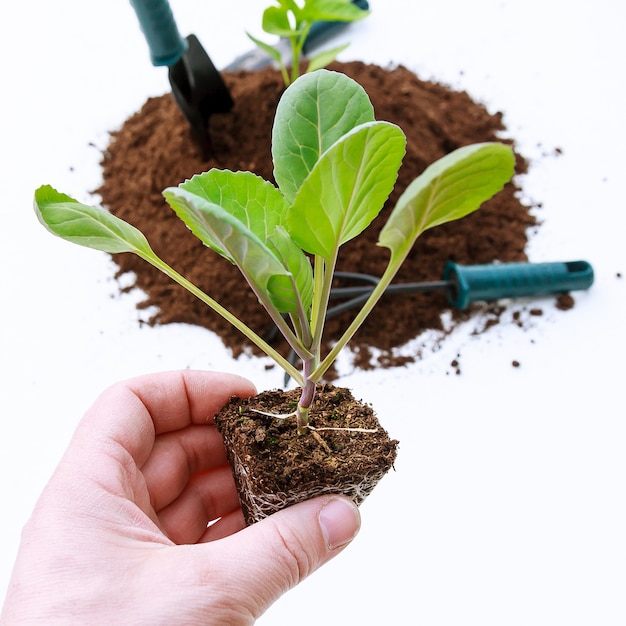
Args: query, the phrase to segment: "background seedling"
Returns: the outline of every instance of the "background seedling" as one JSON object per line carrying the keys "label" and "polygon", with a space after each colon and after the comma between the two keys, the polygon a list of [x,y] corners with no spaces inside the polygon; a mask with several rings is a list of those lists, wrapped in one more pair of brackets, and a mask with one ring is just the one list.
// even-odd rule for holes
{"label": "background seedling", "polygon": [[[355,0],[304,0],[303,4],[292,0],[276,0],[278,6],[273,5],[265,9],[262,19],[262,28],[266,33],[277,36],[290,43],[290,57],[291,73],[289,73],[280,48],[266,43],[247,33],[249,38],[260,48],[274,59],[278,64],[286,86],[293,82],[300,74],[300,65],[306,41],[315,22],[351,22],[359,20],[369,15],[369,11],[359,7]],[[345,44],[316,54],[309,59],[306,72],[309,72],[326,67],[350,44]]]}

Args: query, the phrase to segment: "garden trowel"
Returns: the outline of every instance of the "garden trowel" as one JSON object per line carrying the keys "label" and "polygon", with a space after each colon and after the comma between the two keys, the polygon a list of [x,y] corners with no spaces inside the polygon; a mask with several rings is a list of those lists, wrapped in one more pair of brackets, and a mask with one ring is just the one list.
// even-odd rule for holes
{"label": "garden trowel", "polygon": [[150,50],[151,61],[154,66],[167,66],[169,70],[169,80],[176,103],[189,123],[194,137],[198,141],[204,159],[210,155],[211,143],[208,127],[209,117],[215,113],[226,113],[233,107],[233,101],[223,79],[199,41],[193,34],[183,39],[180,35],[167,0],[131,0]]}

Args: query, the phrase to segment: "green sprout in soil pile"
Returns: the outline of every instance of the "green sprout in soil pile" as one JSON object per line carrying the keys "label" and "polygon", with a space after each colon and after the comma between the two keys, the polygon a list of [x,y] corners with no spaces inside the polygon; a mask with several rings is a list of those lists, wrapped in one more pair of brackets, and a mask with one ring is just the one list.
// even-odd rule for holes
{"label": "green sprout in soil pile", "polygon": [[[262,28],[266,33],[277,36],[288,41],[290,45],[291,58],[289,62],[291,66],[291,74],[289,74],[280,49],[264,42],[247,33],[249,38],[262,50],[271,56],[278,64],[286,87],[299,77],[300,64],[305,44],[315,22],[354,22],[369,15],[369,11],[360,8],[351,0],[304,0],[301,7],[295,0],[276,0],[278,6],[270,6],[263,11]],[[308,59],[307,72],[323,68],[330,64],[349,44],[343,45],[321,52]]]}
{"label": "green sprout in soil pile", "polygon": [[35,191],[35,209],[39,219],[50,232],[69,241],[110,253],[132,252],[158,268],[224,317],[285,370],[302,388],[295,414],[299,433],[306,433],[316,386],[383,294],[419,236],[425,230],[469,214],[508,183],[514,171],[513,149],[498,142],[465,146],[436,161],[407,187],[381,230],[377,244],[389,250],[388,266],[348,328],[327,353],[322,355],[322,339],[335,267],[341,246],[364,231],[377,216],[394,187],[405,152],[405,135],[397,125],[375,119],[371,102],[362,87],[343,74],[321,69],[298,78],[285,92],[278,105],[272,135],[272,153],[276,186],[250,172],[211,169],[163,192],[167,202],[197,238],[238,267],[275,324],[303,365],[299,370],[245,324],[159,258],[139,230],[101,208],[84,205],[46,185]]}

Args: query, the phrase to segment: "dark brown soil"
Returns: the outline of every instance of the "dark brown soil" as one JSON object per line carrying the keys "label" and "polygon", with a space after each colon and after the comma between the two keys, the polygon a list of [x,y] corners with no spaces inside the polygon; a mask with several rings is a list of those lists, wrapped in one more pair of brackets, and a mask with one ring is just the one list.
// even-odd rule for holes
{"label": "dark brown soil", "polygon": [[[324,493],[340,493],[360,504],[394,463],[398,442],[389,438],[370,406],[356,401],[349,390],[326,384],[318,388],[312,408],[310,425],[316,429],[304,435],[298,435],[294,417],[279,419],[261,414],[256,411],[285,415],[292,413],[298,401],[300,391],[267,391],[249,399],[233,398],[215,417],[216,424],[223,436],[237,485],[246,522],[250,524],[284,507]],[[367,429],[376,432],[356,432],[347,429]]]}
{"label": "dark brown soil", "polygon": [[[279,72],[268,68],[257,73],[226,73],[224,77],[236,104],[231,113],[211,117],[211,133],[217,157],[203,162],[189,134],[189,128],[169,94],[151,99],[114,134],[103,160],[103,184],[98,191],[106,207],[144,232],[157,253],[181,273],[212,296],[261,334],[270,331],[269,319],[235,268],[203,245],[180,222],[162,198],[161,191],[211,167],[251,170],[271,181],[270,137],[275,107],[283,89]],[[387,251],[374,245],[388,212],[407,185],[433,161],[458,147],[477,142],[498,140],[513,143],[506,135],[501,112],[491,113],[464,92],[455,91],[444,85],[421,80],[404,67],[389,69],[353,62],[330,67],[356,79],[370,95],[378,119],[397,123],[408,137],[408,150],[396,189],[380,216],[362,236],[343,247],[337,269],[381,275],[387,260]],[[439,280],[448,258],[462,264],[524,261],[528,228],[537,225],[529,207],[520,202],[518,188],[512,183],[474,214],[464,219],[427,231],[418,241],[395,282]],[[370,367],[371,347],[381,351],[375,366],[389,366],[399,363],[390,352],[427,329],[442,329],[441,313],[449,307],[444,294],[386,295],[353,340],[358,366]],[[116,255],[119,273],[135,272],[137,286],[147,294],[143,307],[156,306],[159,310],[150,323],[184,322],[205,327],[217,332],[236,357],[248,345],[244,337],[195,298],[134,255]],[[326,338],[332,341],[351,320],[351,312],[329,321]],[[528,164],[518,154],[517,173],[525,172]],[[455,312],[454,320],[462,319],[472,312]]]}

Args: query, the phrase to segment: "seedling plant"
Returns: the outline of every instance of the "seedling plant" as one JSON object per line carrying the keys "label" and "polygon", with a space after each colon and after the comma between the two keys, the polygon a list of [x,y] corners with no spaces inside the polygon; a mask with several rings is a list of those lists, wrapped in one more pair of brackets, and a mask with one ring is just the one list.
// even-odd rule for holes
{"label": "seedling plant", "polygon": [[[277,4],[268,7],[263,11],[262,28],[267,33],[289,41],[291,57],[290,61],[291,73],[287,68],[280,48],[266,43],[247,33],[248,37],[262,50],[269,54],[278,64],[286,87],[299,76],[301,61],[305,44],[314,23],[323,21],[352,22],[362,19],[369,15],[369,11],[361,9],[350,0],[305,0],[299,3],[294,0],[276,0]],[[343,44],[312,56],[308,61],[307,72],[323,68],[330,64],[349,44]]]}
{"label": "seedling plant", "polygon": [[133,252],[162,271],[225,318],[288,373],[301,388],[300,399],[294,413],[300,435],[309,430],[309,413],[318,383],[359,328],[398,271],[419,235],[428,229],[471,213],[503,187],[515,171],[513,149],[501,143],[481,143],[460,148],[432,164],[404,190],[379,234],[377,245],[389,250],[388,266],[351,323],[327,354],[322,354],[324,327],[334,273],[341,246],[364,231],[381,210],[394,187],[405,152],[405,135],[397,125],[375,120],[373,106],[362,87],[343,74],[322,69],[299,77],[284,93],[278,105],[271,137],[275,185],[250,172],[211,169],[163,192],[164,197],[180,219],[205,244],[237,266],[282,335],[303,364],[300,370],[245,324],[158,257],[139,230],[101,208],[85,205],[45,184],[35,191],[35,207],[39,220],[53,234],[75,243],[110,253]]}

